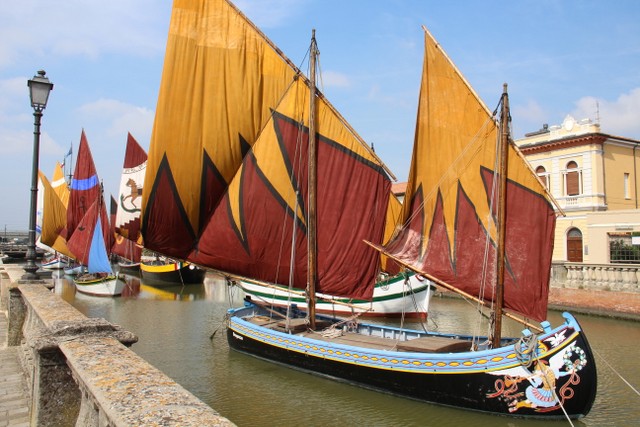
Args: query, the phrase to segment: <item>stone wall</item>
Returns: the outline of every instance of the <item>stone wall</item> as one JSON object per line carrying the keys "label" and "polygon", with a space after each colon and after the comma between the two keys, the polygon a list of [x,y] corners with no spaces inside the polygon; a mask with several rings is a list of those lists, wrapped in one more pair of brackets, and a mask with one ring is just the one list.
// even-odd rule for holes
{"label": "stone wall", "polygon": [[32,401],[31,424],[41,426],[131,426],[136,425],[229,426],[233,424],[168,377],[127,348],[137,341],[136,335],[102,319],[89,319],[42,284],[10,282],[6,273],[2,273],[2,307],[8,311],[8,345],[21,347],[21,356],[24,372],[27,377]]}

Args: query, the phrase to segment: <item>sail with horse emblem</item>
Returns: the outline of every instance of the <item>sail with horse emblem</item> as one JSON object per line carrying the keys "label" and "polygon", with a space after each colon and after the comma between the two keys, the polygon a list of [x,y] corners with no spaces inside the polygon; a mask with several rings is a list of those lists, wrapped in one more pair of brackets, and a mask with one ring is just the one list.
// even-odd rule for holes
{"label": "sail with horse emblem", "polygon": [[130,132],[127,136],[127,140],[116,211],[113,225],[115,233],[115,241],[111,251],[123,259],[118,262],[121,272],[129,272],[133,273],[139,270],[142,250],[140,228],[140,219],[142,203],[142,196],[147,160],[147,154]]}

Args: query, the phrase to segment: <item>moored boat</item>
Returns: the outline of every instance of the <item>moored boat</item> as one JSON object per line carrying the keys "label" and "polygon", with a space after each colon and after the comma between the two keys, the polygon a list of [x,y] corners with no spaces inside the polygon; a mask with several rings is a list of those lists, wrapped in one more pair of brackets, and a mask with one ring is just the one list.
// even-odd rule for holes
{"label": "moored boat", "polygon": [[42,261],[41,268],[48,270],[57,270],[64,269],[68,264],[65,258],[61,256],[54,256]]}
{"label": "moored boat", "polygon": [[[376,282],[371,300],[356,300],[317,293],[316,311],[320,313],[327,313],[339,316],[349,316],[357,313],[365,317],[384,317],[388,318],[399,317],[426,319],[431,297],[435,287],[430,280],[409,272],[404,275],[385,276]],[[240,286],[244,293],[255,300],[272,306],[285,307],[290,304],[295,304],[302,310],[307,310],[307,303],[304,293],[300,292],[296,293],[283,286],[252,282],[245,279],[232,281]]]}
{"label": "moored boat", "polygon": [[[67,225],[76,224],[74,229],[68,228],[67,246],[80,264],[87,266],[87,273],[74,277],[74,283],[78,292],[100,296],[117,296],[121,294],[124,287],[124,282],[118,280],[112,271],[108,249],[111,245],[111,230],[101,188],[89,146],[83,130],[79,147],[75,173],[72,181],[70,203],[74,203],[72,211],[68,215]],[[86,202],[93,202],[87,207]]]}
{"label": "moored boat", "polygon": [[67,275],[75,276],[76,275],[80,275],[86,273],[86,267],[80,264],[75,264],[71,265],[67,266],[69,267],[64,268],[64,274]]}
{"label": "moored boat", "polygon": [[[525,335],[521,338],[503,339],[500,348],[487,348],[488,337],[441,334],[361,323],[345,323],[343,319],[317,317],[323,331],[309,331],[305,312],[296,311],[287,319],[284,309],[277,314],[248,302],[247,306],[229,311],[228,343],[235,350],[316,374],[320,374],[377,390],[428,402],[491,413],[562,419],[566,415],[576,419],[587,414],[596,396],[596,375],[591,350],[580,326],[572,315],[564,313],[565,323],[553,329],[547,324],[540,335]],[[484,346],[477,347],[477,342],[485,342]]]}
{"label": "moored boat", "polygon": [[118,279],[114,274],[98,273],[94,274],[86,273],[76,277],[73,281],[77,290],[82,293],[97,296],[116,296],[121,295],[126,283]]}
{"label": "moored boat", "polygon": [[140,266],[140,270],[142,277],[144,283],[153,286],[173,286],[183,284],[195,284],[202,283],[206,274],[206,270],[200,268],[193,264],[186,262],[161,258],[151,261],[141,261]]}

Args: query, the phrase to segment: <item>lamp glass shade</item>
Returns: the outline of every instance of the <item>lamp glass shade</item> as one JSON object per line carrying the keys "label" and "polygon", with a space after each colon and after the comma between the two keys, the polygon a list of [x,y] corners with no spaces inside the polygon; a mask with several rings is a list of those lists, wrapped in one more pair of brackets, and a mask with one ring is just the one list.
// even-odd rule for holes
{"label": "lamp glass shade", "polygon": [[44,109],[47,103],[49,94],[52,89],[53,89],[53,85],[45,75],[45,71],[38,71],[39,76],[34,76],[32,79],[28,80],[28,84],[30,92],[31,105],[35,109]]}

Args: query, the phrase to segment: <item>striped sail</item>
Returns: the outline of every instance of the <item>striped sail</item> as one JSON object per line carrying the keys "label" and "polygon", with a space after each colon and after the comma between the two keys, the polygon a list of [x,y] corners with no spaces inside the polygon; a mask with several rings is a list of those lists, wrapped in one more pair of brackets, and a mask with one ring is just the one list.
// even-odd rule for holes
{"label": "striped sail", "polygon": [[[295,287],[304,289],[307,283],[308,145],[309,88],[303,79],[297,79],[290,87],[231,182],[221,202],[204,228],[197,246],[187,258],[195,263],[273,283],[287,284],[293,261]],[[318,292],[353,298],[370,299],[380,264],[380,255],[362,242],[365,240],[382,243],[391,183],[380,162],[361,139],[355,135],[323,97],[317,97],[317,206]]]}
{"label": "striped sail", "polygon": [[[494,298],[496,255],[496,213],[494,183],[498,134],[498,126],[492,115],[429,33],[425,31],[425,54],[414,149],[399,231],[386,248],[386,252],[419,271],[425,272],[457,288],[488,301]],[[555,214],[543,188],[522,157],[512,145],[508,152],[505,291],[505,307],[539,321],[546,318],[549,279],[555,222]]]}

